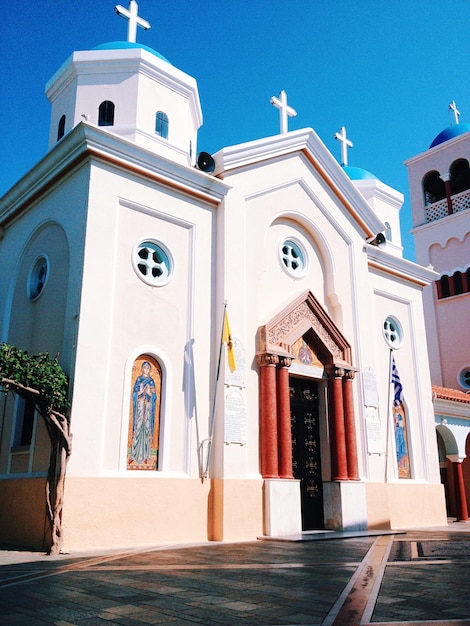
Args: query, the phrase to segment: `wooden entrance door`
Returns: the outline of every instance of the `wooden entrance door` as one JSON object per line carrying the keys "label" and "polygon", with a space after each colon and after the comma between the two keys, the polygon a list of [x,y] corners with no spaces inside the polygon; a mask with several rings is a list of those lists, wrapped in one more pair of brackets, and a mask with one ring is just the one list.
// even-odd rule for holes
{"label": "wooden entrance door", "polygon": [[308,530],[324,528],[320,438],[319,419],[318,384],[315,380],[290,377],[291,419],[293,466],[294,477],[300,480],[302,515],[302,530]]}

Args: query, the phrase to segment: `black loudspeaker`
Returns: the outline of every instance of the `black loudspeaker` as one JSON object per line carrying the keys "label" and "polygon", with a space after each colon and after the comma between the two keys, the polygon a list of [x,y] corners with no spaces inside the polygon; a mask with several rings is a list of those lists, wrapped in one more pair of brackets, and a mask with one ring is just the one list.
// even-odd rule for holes
{"label": "black loudspeaker", "polygon": [[375,238],[369,241],[370,245],[378,246],[384,243],[385,243],[386,239],[384,234],[380,232],[380,233],[377,234]]}
{"label": "black loudspeaker", "polygon": [[205,152],[200,152],[197,159],[197,168],[207,173],[212,173],[215,168],[215,162],[213,158],[209,153]]}

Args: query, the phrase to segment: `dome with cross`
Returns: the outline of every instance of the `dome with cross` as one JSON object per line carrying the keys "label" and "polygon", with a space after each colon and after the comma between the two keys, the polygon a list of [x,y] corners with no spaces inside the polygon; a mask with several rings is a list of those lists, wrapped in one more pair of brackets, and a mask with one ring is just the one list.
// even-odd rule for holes
{"label": "dome with cross", "polygon": [[343,169],[348,176],[352,180],[379,180],[376,176],[370,172],[362,168],[356,166],[342,165]]}
{"label": "dome with cross", "polygon": [[470,123],[457,123],[459,124],[454,124],[446,128],[438,134],[430,145],[430,149],[447,141],[470,131]]}
{"label": "dome with cross", "polygon": [[165,57],[155,50],[146,45],[134,42],[124,41],[114,41],[112,42],[104,43],[99,45],[94,48],[94,50],[115,50],[134,49],[136,48],[145,50],[160,59],[166,62],[172,64]]}

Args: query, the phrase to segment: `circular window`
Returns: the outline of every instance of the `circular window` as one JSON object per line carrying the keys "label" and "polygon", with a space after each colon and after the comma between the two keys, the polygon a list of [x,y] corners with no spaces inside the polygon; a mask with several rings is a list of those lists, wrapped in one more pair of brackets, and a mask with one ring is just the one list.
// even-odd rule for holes
{"label": "circular window", "polygon": [[290,238],[284,240],[280,246],[279,253],[281,264],[284,270],[288,272],[291,275],[298,277],[304,275],[307,268],[307,255],[304,247],[300,241]]}
{"label": "circular window", "polygon": [[458,379],[460,385],[465,391],[470,390],[470,367],[468,366],[467,366],[463,368],[459,374]]}
{"label": "circular window", "polygon": [[400,322],[394,317],[390,316],[385,319],[383,326],[383,333],[385,340],[390,347],[395,349],[399,348],[402,342],[403,336],[403,332]]}
{"label": "circular window", "polygon": [[138,276],[146,283],[153,286],[161,286],[167,283],[171,276],[173,269],[173,263],[171,255],[167,249],[162,244],[155,241],[144,241],[134,248],[133,259],[134,268]]}
{"label": "circular window", "polygon": [[27,284],[27,292],[30,300],[35,300],[40,296],[46,284],[49,272],[48,261],[46,257],[41,255],[36,260],[29,274]]}

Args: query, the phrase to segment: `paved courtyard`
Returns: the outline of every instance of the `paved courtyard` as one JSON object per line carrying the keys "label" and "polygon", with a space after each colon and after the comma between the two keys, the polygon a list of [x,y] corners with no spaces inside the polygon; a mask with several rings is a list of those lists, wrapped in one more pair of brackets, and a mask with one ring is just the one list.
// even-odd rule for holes
{"label": "paved courtyard", "polygon": [[279,541],[262,541],[246,543],[211,543],[189,546],[157,547],[121,552],[66,554],[53,557],[38,553],[0,548],[0,625],[51,625],[62,626],[168,624],[173,626],[193,624],[208,625],[286,625],[409,624],[470,625],[470,524],[454,524],[444,528],[383,535],[359,534],[314,533]]}

